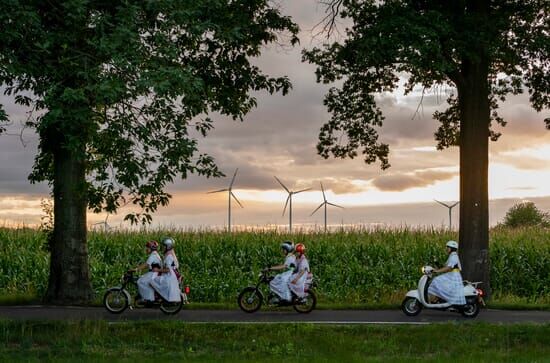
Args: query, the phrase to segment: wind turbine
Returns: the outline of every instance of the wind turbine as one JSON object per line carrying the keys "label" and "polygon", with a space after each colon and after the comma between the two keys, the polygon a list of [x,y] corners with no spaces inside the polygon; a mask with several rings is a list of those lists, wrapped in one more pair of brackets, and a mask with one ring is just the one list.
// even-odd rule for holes
{"label": "wind turbine", "polygon": [[221,192],[228,191],[228,231],[231,232],[231,203],[233,197],[242,209],[243,208],[244,208],[242,204],[240,202],[236,197],[232,191],[233,184],[235,180],[237,172],[238,172],[238,168],[237,167],[233,176],[229,186],[228,188],[212,191],[208,192],[207,194],[217,193]]}
{"label": "wind turbine", "polygon": [[449,230],[451,229],[452,225],[452,218],[451,211],[452,213],[452,208],[459,204],[459,202],[455,202],[455,203],[450,205],[434,199],[434,201],[435,201],[441,205],[442,205],[448,208],[449,210]]}
{"label": "wind turbine", "polygon": [[308,188],[297,191],[292,191],[287,188],[275,175],[274,177],[285,190],[288,194],[288,198],[287,196],[282,216],[283,214],[283,217],[286,211],[287,205],[289,205],[289,232],[293,231],[292,230],[292,196],[299,193],[306,191],[311,189],[312,188]]}
{"label": "wind turbine", "polygon": [[92,224],[92,228],[95,228],[95,226],[101,226],[98,228],[103,228],[103,231],[106,232],[112,229],[112,227],[107,223],[108,217],[109,219],[109,215],[108,213],[104,221],[103,222],[99,222]]}
{"label": "wind turbine", "polygon": [[321,187],[324,201],[312,212],[310,216],[312,216],[318,210],[322,207],[324,206],[324,227],[325,233],[327,230],[327,205],[329,205],[344,209],[344,207],[331,203],[327,201],[323,186],[321,181]]}

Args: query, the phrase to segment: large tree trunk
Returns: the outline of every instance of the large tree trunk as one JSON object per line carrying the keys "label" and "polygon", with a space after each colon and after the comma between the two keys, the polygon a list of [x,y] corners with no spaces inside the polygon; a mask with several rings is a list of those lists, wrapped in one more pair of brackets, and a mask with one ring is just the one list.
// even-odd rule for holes
{"label": "large tree trunk", "polygon": [[91,303],[92,295],[88,262],[86,217],[87,205],[85,182],[85,163],[81,156],[85,153],[77,153],[73,150],[60,147],[53,152],[54,158],[54,183],[53,187],[54,201],[54,230],[51,245],[51,255],[49,284],[45,299],[47,303],[76,305]]}
{"label": "large tree trunk", "polygon": [[463,278],[472,281],[483,281],[482,289],[490,295],[490,271],[488,229],[488,152],[490,111],[488,81],[488,63],[481,54],[479,59],[474,62],[464,62],[462,73],[464,77],[462,83],[458,85],[459,104],[461,120],[460,129],[460,219],[459,236],[460,246],[459,251],[463,269]]}

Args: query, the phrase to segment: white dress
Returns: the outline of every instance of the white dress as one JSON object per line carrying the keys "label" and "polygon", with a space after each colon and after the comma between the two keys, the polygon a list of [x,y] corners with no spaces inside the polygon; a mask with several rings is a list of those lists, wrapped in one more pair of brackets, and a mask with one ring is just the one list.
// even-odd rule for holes
{"label": "white dress", "polygon": [[[438,276],[434,278],[428,288],[428,293],[437,296],[454,305],[465,305],[466,303],[464,292],[463,280],[459,271],[451,271]],[[445,265],[451,268],[461,270],[461,266],[457,252],[451,252]]]}
{"label": "white dress", "polygon": [[142,275],[137,281],[139,293],[141,295],[142,299],[152,301],[154,300],[154,291],[151,283],[158,273],[153,271],[152,270],[152,265],[157,264],[162,268],[162,262],[160,256],[157,251],[152,251],[148,257],[146,262],[149,268],[149,272]]}
{"label": "white dress", "polygon": [[164,266],[169,269],[169,271],[156,276],[151,283],[151,284],[159,294],[161,294],[164,299],[170,302],[179,302],[181,299],[181,293],[178,280],[174,270],[178,269],[179,265],[178,261],[176,257],[172,251],[168,251],[165,256],[164,261]]}
{"label": "white dress", "polygon": [[[309,263],[305,255],[303,255],[297,259],[297,272],[292,274],[289,284],[290,290],[295,293],[299,297],[305,297],[305,291],[304,291],[307,279],[308,279],[308,275],[310,271]],[[291,282],[298,276],[303,270],[303,275],[297,280],[295,284]]]}
{"label": "white dress", "polygon": [[289,301],[291,300],[291,294],[290,290],[289,285],[290,278],[293,273],[294,269],[296,265],[296,257],[292,254],[290,254],[285,257],[284,265],[287,270],[281,273],[276,275],[270,283],[270,287],[272,291],[278,295],[281,299]]}

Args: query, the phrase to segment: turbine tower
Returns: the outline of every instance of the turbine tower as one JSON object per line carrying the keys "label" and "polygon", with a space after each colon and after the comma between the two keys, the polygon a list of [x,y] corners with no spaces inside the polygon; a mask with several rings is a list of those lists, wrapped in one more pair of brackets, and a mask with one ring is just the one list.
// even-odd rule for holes
{"label": "turbine tower", "polygon": [[327,205],[329,205],[343,209],[344,209],[344,207],[328,202],[326,198],[325,192],[321,181],[321,187],[324,201],[312,212],[310,216],[317,212],[320,208],[324,206],[324,230],[326,233],[327,229]]}
{"label": "turbine tower", "polygon": [[232,191],[233,184],[235,180],[238,171],[237,167],[233,176],[229,186],[228,188],[212,191],[208,192],[207,194],[217,193],[221,192],[228,191],[228,232],[231,232],[231,206],[232,198],[234,198],[241,208],[244,208],[240,202],[236,197]]}
{"label": "turbine tower", "polygon": [[299,193],[306,191],[311,189],[312,188],[308,188],[297,191],[292,191],[287,188],[275,175],[274,177],[285,190],[288,194],[283,211],[282,215],[284,216],[287,207],[289,204],[289,232],[292,232],[292,196]]}
{"label": "turbine tower", "polygon": [[451,211],[452,213],[452,208],[459,204],[459,202],[455,202],[454,204],[447,204],[440,201],[434,199],[434,201],[435,201],[441,205],[447,207],[449,211],[449,231],[452,227],[452,216]]}

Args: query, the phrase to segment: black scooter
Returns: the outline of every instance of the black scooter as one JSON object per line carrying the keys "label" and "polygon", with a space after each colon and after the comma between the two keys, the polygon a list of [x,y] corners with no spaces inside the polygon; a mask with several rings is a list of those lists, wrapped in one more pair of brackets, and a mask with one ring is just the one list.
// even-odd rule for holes
{"label": "black scooter", "polygon": [[181,298],[179,302],[171,302],[167,301],[155,290],[155,301],[150,305],[146,305],[140,300],[138,294],[133,300],[127,288],[129,286],[133,286],[133,290],[137,292],[137,283],[138,277],[134,275],[134,271],[128,271],[121,277],[121,286],[113,287],[107,290],[103,299],[103,306],[110,312],[116,314],[120,314],[128,308],[132,309],[137,308],[147,308],[145,307],[159,308],[163,312],[170,315],[178,313],[182,309],[183,305],[188,304],[189,286],[181,286],[181,282],[180,280],[181,294]]}
{"label": "black scooter", "polygon": [[[315,308],[317,299],[315,292],[311,289],[316,285],[310,276],[306,282],[305,291],[305,295],[302,299],[293,294],[292,295],[292,301],[284,301],[279,299],[269,288],[269,284],[274,278],[274,276],[270,275],[267,268],[260,272],[258,283],[254,286],[249,286],[243,289],[239,295],[237,301],[239,306],[244,312],[251,313],[258,311],[264,302],[266,301],[266,305],[274,307],[283,307],[292,306],[298,313],[309,313]],[[266,285],[269,290],[266,300],[265,296],[260,289],[260,285]]]}

